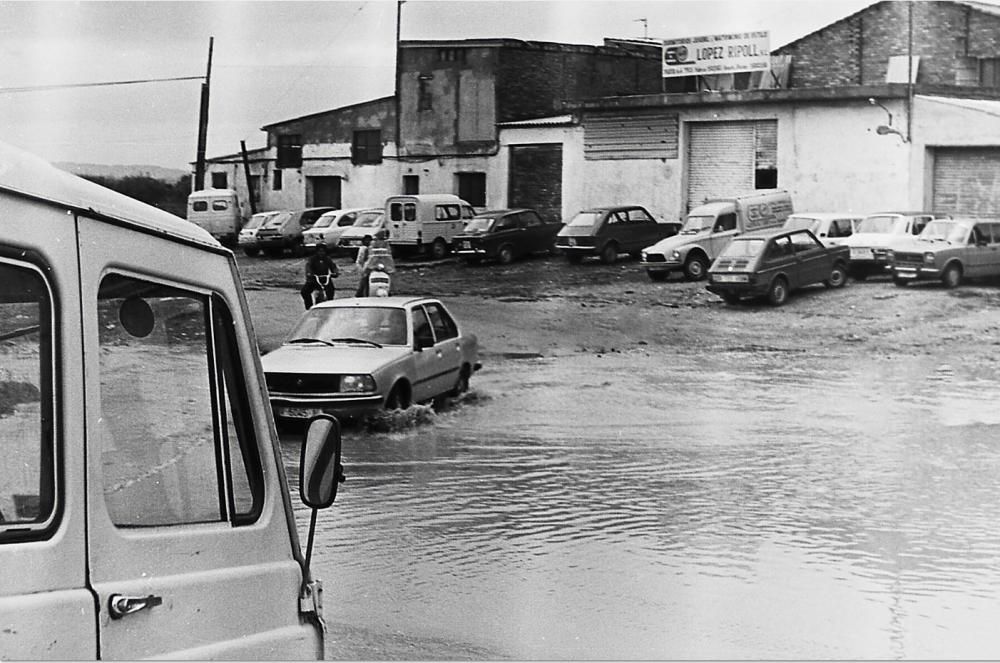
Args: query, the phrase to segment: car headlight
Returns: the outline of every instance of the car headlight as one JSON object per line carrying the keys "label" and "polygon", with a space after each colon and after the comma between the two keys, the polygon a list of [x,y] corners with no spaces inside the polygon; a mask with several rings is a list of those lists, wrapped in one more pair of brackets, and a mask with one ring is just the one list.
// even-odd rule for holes
{"label": "car headlight", "polygon": [[341,379],[341,392],[369,392],[375,390],[375,382],[371,375],[363,374],[361,375],[344,375]]}
{"label": "car headlight", "polygon": [[935,254],[932,252],[925,252],[924,255],[924,262],[929,265],[933,265],[935,261]]}
{"label": "car headlight", "polygon": [[886,250],[886,259],[891,262],[894,261],[894,251],[890,249],[891,250]]}
{"label": "car headlight", "polygon": [[679,250],[674,250],[671,254],[671,261],[674,262],[679,262],[681,258],[681,254]]}

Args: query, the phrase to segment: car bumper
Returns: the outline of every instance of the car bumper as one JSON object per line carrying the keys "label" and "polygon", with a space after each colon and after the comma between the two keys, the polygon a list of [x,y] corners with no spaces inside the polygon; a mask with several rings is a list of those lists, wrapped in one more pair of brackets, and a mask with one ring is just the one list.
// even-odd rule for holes
{"label": "car bumper", "polygon": [[705,287],[708,291],[718,295],[734,295],[740,297],[759,297],[766,294],[768,289],[768,284],[734,283],[710,283]]}
{"label": "car bumper", "polygon": [[655,262],[645,261],[640,261],[640,267],[644,269],[648,272],[659,273],[666,273],[683,270],[683,263],[677,262],[659,261]]}
{"label": "car bumper", "polygon": [[891,268],[893,277],[902,280],[936,280],[941,278],[941,270],[935,267],[905,267],[895,266]]}
{"label": "car bumper", "polygon": [[306,419],[321,413],[338,415],[347,417],[363,415],[381,409],[383,404],[383,396],[379,394],[317,395],[317,396],[271,393],[269,397],[274,415],[280,418],[291,418]]}

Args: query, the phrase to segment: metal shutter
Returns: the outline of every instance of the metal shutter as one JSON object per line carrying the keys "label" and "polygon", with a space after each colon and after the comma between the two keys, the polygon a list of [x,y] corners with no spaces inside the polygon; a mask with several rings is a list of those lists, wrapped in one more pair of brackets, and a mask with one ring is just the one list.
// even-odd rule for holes
{"label": "metal shutter", "polygon": [[938,148],[935,152],[933,172],[933,183],[932,210],[937,214],[957,216],[991,217],[1000,216],[1000,147],[979,148]]}
{"label": "metal shutter", "polygon": [[726,197],[753,191],[755,187],[755,171],[759,169],[772,169],[777,167],[777,120],[764,120],[759,121],[707,122],[693,122],[688,124],[688,148],[687,152],[688,172],[688,209],[703,203],[706,199]]}
{"label": "metal shutter", "polygon": [[586,160],[631,159],[676,159],[678,155],[678,118],[676,114],[652,113],[641,113],[588,115],[583,119],[584,133],[584,155]]}

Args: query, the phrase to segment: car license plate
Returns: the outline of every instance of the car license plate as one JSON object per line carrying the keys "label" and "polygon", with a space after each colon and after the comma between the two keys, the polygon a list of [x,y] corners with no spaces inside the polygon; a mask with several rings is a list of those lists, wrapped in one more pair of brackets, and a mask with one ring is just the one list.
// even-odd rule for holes
{"label": "car license plate", "polygon": [[571,238],[568,239],[568,245],[571,246],[576,246],[577,244],[576,239],[571,237]]}
{"label": "car license plate", "polygon": [[472,248],[471,247],[471,242],[469,241],[463,241],[462,244],[462,248],[467,250]]}
{"label": "car license plate", "polygon": [[746,282],[748,278],[744,275],[728,274],[719,274],[715,276],[715,281],[722,283],[739,283]]}
{"label": "car license plate", "polygon": [[851,259],[867,259],[871,257],[871,250],[867,248],[851,248],[850,253]]}
{"label": "car license plate", "polygon": [[318,415],[323,414],[323,410],[316,408],[278,407],[276,413],[277,415],[283,417],[299,419],[308,419]]}

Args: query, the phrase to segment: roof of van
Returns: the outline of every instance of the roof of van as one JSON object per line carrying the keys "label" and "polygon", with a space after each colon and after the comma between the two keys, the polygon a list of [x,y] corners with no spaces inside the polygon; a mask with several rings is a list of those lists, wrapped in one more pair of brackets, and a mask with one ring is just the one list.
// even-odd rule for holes
{"label": "roof of van", "polygon": [[457,201],[464,202],[461,198],[453,194],[399,194],[401,195],[390,196],[388,200],[409,199],[415,199],[430,202],[446,202],[453,203]]}
{"label": "roof of van", "polygon": [[0,142],[0,189],[32,198],[119,221],[143,230],[217,248],[221,246],[208,232],[184,219],[59,169],[42,159],[14,146]]}
{"label": "roof of van", "polygon": [[202,190],[195,191],[189,194],[188,199],[209,198],[223,196],[235,196],[236,192],[231,189],[204,189]]}

